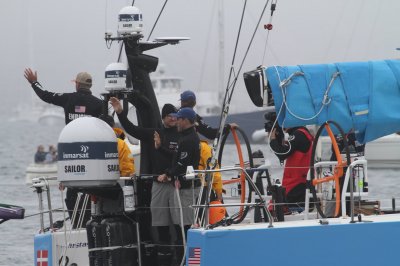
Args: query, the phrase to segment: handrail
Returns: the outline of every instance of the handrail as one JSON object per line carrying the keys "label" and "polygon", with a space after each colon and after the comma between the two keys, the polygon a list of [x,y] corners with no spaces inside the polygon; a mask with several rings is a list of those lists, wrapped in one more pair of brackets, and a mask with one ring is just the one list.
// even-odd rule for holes
{"label": "handrail", "polygon": [[[240,142],[235,129],[233,127],[231,130],[234,141],[236,145],[237,152],[239,157],[240,167],[243,168],[244,168],[244,163],[243,156],[240,144]],[[244,203],[246,195],[245,179],[244,174],[245,171],[242,171],[240,175],[241,195],[241,203]],[[241,218],[244,214],[244,208],[242,207],[240,207],[240,216]]]}
{"label": "handrail", "polygon": [[[354,167],[359,166],[363,166],[365,170],[366,171],[367,171],[367,160],[363,159],[359,159],[357,160],[352,162],[349,166],[346,172],[345,179],[343,185],[343,189],[341,197],[342,203],[342,217],[346,217],[346,200],[345,202],[347,187],[349,182],[350,176],[350,174]],[[353,196],[354,191],[353,182],[350,182],[350,200],[351,206],[350,204],[351,211],[350,216],[351,214],[351,221],[354,222],[354,194]],[[367,175],[367,172],[364,174]]]}
{"label": "handrail", "polygon": [[40,220],[41,228],[41,232],[44,232],[44,214],[43,199],[42,194],[43,190],[46,190],[47,194],[47,200],[49,217],[50,229],[51,231],[53,228],[53,212],[51,204],[50,188],[48,180],[57,180],[57,176],[50,177],[40,176],[42,177],[37,177],[32,179],[32,186],[36,191],[38,195],[39,201]]}
{"label": "handrail", "polygon": [[[240,167],[228,167],[219,169],[201,170],[194,170],[193,173],[211,173],[216,172],[233,171],[237,170],[242,172],[247,180],[249,184],[256,193],[259,198],[260,198],[260,202],[259,205],[263,205],[263,207],[267,214],[269,222],[269,226],[267,227],[273,227],[273,226],[272,222],[273,218],[265,203],[265,201],[257,187],[254,183],[252,179],[244,168]],[[263,171],[267,170],[267,167],[262,167],[262,166],[258,168],[252,168],[251,171]],[[198,207],[199,205],[194,206],[194,205],[191,207]],[[209,207],[211,206],[207,206],[205,207]]]}
{"label": "handrail", "polygon": [[[347,208],[346,207],[346,197],[348,196],[346,193],[349,184],[350,174],[353,169],[358,166],[363,166],[365,171],[365,175],[367,175],[367,160],[363,159],[358,159],[354,161],[348,166],[348,167],[346,172],[341,195],[341,214],[343,218],[346,217]],[[352,222],[354,218],[354,189],[352,185],[353,184],[351,181],[350,186],[350,191],[351,213],[350,215],[351,217]],[[338,161],[323,161],[315,163],[314,168],[322,167],[333,166],[338,163],[336,162]],[[307,189],[306,192],[306,206],[308,206],[309,206],[309,189]],[[308,219],[309,209],[306,207],[305,210],[305,219],[307,220]],[[310,180],[309,174],[308,172],[307,179],[308,180]]]}
{"label": "handrail", "polygon": [[[222,207],[231,207],[244,206],[248,206],[252,207],[255,206],[259,206],[263,204],[260,202],[256,202],[258,203],[229,203],[213,204],[208,206],[209,208]],[[205,207],[208,205],[202,204],[198,205],[192,205],[193,208],[198,208]]]}

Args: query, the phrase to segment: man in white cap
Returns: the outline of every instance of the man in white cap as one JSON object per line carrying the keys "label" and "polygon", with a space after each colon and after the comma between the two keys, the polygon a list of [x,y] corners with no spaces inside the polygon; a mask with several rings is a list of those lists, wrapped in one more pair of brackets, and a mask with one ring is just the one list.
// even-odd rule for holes
{"label": "man in white cap", "polygon": [[102,113],[102,101],[96,97],[92,95],[90,89],[92,85],[92,78],[90,74],[86,72],[81,72],[76,76],[75,83],[76,92],[70,93],[55,93],[44,90],[37,78],[37,72],[27,67],[24,72],[24,76],[31,85],[33,89],[40,99],[48,103],[63,107],[65,115],[65,123],[67,124],[78,117],[87,116],[99,117]]}

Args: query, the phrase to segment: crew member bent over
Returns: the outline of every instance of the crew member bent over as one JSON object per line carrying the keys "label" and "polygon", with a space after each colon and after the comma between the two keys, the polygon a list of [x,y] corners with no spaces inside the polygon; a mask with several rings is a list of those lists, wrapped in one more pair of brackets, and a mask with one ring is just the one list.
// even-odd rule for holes
{"label": "crew member bent over", "polygon": [[311,158],[313,137],[306,127],[295,127],[293,128],[284,128],[284,131],[289,134],[288,141],[278,141],[276,128],[272,129],[270,147],[282,163],[286,160],[282,180],[282,184],[285,189],[287,203],[293,207],[298,206],[304,207],[306,188],[306,180]]}

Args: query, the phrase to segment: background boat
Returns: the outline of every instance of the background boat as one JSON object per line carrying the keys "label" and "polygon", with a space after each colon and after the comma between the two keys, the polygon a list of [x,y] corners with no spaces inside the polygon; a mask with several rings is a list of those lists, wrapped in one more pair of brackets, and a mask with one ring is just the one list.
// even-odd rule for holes
{"label": "background boat", "polygon": [[[151,80],[157,99],[160,110],[164,104],[169,103],[173,104],[178,107],[180,106],[180,94],[185,90],[182,86],[183,77],[166,74],[165,65],[160,65],[155,73],[151,73]],[[195,110],[199,115],[203,117],[206,123],[213,127],[218,127],[221,113],[221,106],[219,97],[220,95],[218,91],[195,91],[196,97],[196,103]],[[229,113],[227,123],[236,123],[244,130],[249,139],[255,131],[262,127],[264,123],[264,115],[265,111],[261,109],[256,111],[240,112],[234,111]]]}
{"label": "background boat", "polygon": [[[373,141],[367,143],[365,147],[365,157],[368,161],[368,168],[389,168],[394,169],[400,168],[400,135],[396,133],[379,138]],[[330,157],[330,150],[329,148],[331,144],[329,137],[322,137],[321,141],[322,145],[322,150],[326,152],[322,154],[322,158],[326,159]]]}
{"label": "background boat", "polygon": [[[57,176],[57,163],[55,162],[53,163],[30,163],[26,169],[25,174],[26,172],[25,178],[25,182],[28,186],[32,184],[32,180],[33,178],[42,177],[46,178],[46,179]],[[55,180],[52,180],[51,183],[53,185],[59,183]]]}
{"label": "background boat", "polygon": [[38,123],[43,126],[55,126],[59,127],[65,124],[65,120],[64,113],[62,108],[57,106],[47,104],[38,99],[30,104],[19,104],[14,107],[8,117],[8,121],[21,121]]}
{"label": "background boat", "polygon": [[62,108],[57,106],[49,105],[51,106],[48,105],[39,116],[37,119],[38,123],[45,126],[55,126],[64,125],[65,123],[65,116]]}

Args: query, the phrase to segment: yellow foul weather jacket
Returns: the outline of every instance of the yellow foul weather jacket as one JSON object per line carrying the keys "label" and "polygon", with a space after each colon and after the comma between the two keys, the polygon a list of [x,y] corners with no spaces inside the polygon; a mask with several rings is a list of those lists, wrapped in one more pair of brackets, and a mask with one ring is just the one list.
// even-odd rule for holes
{"label": "yellow foul weather jacket", "polygon": [[117,128],[113,128],[115,133],[116,133],[118,146],[119,161],[120,175],[123,176],[130,176],[134,174],[135,172],[134,160],[131,152],[127,144],[120,137],[123,133],[122,129]]}
{"label": "yellow foul weather jacket", "polygon": [[[200,143],[200,159],[198,169],[202,170],[206,169],[207,162],[210,157],[211,157],[212,151],[211,147],[209,146],[207,141],[201,140]],[[222,194],[222,182],[221,173],[219,172],[215,172],[213,176],[213,182],[212,187],[216,194]],[[206,184],[203,178],[203,185],[205,186]],[[217,165],[217,169],[219,168]]]}

